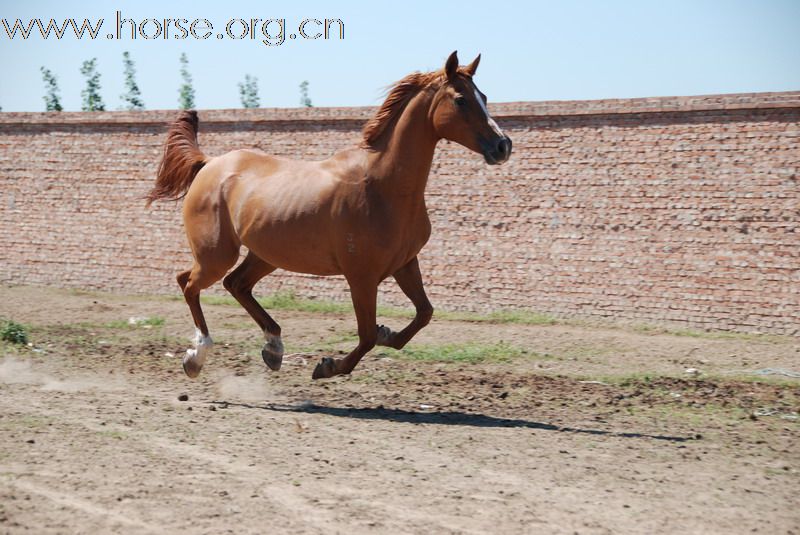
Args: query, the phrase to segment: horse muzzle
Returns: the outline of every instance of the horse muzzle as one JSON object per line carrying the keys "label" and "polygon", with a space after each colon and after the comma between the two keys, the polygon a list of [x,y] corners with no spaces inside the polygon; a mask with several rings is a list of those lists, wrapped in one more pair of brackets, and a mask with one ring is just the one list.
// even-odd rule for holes
{"label": "horse muzzle", "polygon": [[510,138],[504,135],[494,142],[485,144],[483,152],[484,158],[487,164],[492,165],[498,165],[506,162],[510,157],[512,150],[512,142]]}

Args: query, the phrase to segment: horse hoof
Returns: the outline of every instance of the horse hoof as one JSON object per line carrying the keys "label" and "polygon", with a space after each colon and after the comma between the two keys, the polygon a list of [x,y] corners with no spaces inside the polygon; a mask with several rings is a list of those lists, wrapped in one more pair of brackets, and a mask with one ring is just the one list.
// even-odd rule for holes
{"label": "horse hoof", "polygon": [[213,347],[213,341],[210,336],[202,334],[198,328],[195,338],[195,348],[187,350],[182,360],[183,368],[186,375],[191,378],[195,378],[199,375],[202,368]]}
{"label": "horse hoof", "polygon": [[282,363],[282,357],[284,353],[284,348],[280,336],[269,336],[267,341],[263,347],[262,352],[262,358],[268,368],[274,371],[279,371]]}
{"label": "horse hoof", "polygon": [[186,353],[182,360],[183,369],[185,373],[188,377],[193,379],[198,377],[201,371],[203,364],[199,363],[196,357],[196,351],[189,349]]}
{"label": "horse hoof", "polygon": [[336,363],[334,359],[330,357],[323,357],[321,361],[316,366],[312,375],[312,379],[330,378],[336,375]]}
{"label": "horse hoof", "polygon": [[394,333],[391,329],[383,325],[379,325],[377,328],[377,332],[376,345],[383,346],[388,346],[390,338]]}

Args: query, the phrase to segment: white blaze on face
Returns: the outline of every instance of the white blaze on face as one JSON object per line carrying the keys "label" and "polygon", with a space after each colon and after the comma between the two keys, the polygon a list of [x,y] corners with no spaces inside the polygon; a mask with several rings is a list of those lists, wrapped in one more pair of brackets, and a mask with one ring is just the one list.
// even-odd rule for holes
{"label": "white blaze on face", "polygon": [[497,135],[502,137],[504,135],[497,124],[490,115],[486,105],[477,88],[475,88],[474,93],[477,101],[481,109],[485,113],[487,120],[488,124]]}

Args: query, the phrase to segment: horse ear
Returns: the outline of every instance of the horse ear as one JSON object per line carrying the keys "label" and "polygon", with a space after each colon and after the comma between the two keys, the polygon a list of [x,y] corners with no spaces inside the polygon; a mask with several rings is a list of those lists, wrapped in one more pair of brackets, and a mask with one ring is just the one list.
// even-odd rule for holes
{"label": "horse ear", "polygon": [[448,79],[452,79],[455,75],[457,71],[458,67],[458,62],[457,51],[453,51],[448,58],[446,62],[444,70],[446,75]]}
{"label": "horse ear", "polygon": [[481,56],[481,54],[478,54],[477,56],[469,65],[465,67],[465,71],[470,77],[474,76],[475,73],[480,62]]}

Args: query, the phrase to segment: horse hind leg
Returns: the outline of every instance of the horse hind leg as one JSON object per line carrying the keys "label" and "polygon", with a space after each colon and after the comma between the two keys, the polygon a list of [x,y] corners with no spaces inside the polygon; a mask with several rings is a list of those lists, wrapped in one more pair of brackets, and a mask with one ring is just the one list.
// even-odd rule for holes
{"label": "horse hind leg", "polygon": [[194,348],[188,348],[182,360],[184,371],[188,377],[194,378],[198,376],[213,347],[213,341],[210,336],[200,301],[200,292],[221,278],[233,262],[226,267],[213,270],[203,269],[198,263],[190,270],[181,273],[177,276],[177,280],[183,291],[184,296],[193,318],[196,330],[194,342]]}
{"label": "horse hind leg", "polygon": [[250,251],[241,264],[224,279],[223,283],[225,287],[251,316],[259,326],[264,334],[266,340],[262,350],[262,358],[267,366],[274,371],[278,371],[281,366],[284,349],[281,337],[281,329],[277,322],[266,312],[253,296],[252,290],[256,283],[267,275],[275,271],[275,267],[265,262]]}
{"label": "horse hind leg", "polygon": [[213,344],[200,303],[200,293],[222,278],[238,259],[241,245],[235,232],[224,203],[208,202],[205,196],[192,195],[191,190],[184,202],[184,225],[194,258],[194,264],[191,270],[178,274],[177,279],[192,315],[196,329],[194,348],[189,348],[183,358],[183,367],[187,376],[194,378],[198,376],[212,349]]}

